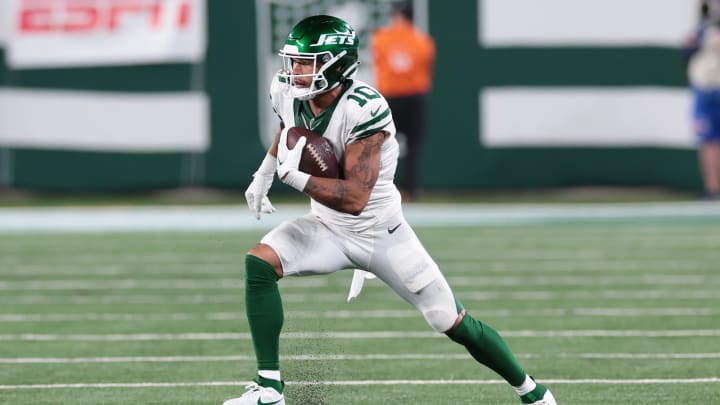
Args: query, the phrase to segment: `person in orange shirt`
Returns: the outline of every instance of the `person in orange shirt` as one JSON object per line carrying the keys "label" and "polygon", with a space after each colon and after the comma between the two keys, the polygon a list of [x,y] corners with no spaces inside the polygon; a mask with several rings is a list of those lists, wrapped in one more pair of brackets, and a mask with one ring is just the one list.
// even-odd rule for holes
{"label": "person in orange shirt", "polygon": [[419,161],[426,128],[427,99],[432,85],[435,57],[435,43],[431,37],[414,26],[413,21],[413,11],[409,2],[400,2],[393,5],[390,24],[373,32],[371,43],[377,89],[387,98],[398,132],[405,136],[406,154],[403,164],[403,179],[398,182],[402,192],[404,200],[409,201],[417,196]]}

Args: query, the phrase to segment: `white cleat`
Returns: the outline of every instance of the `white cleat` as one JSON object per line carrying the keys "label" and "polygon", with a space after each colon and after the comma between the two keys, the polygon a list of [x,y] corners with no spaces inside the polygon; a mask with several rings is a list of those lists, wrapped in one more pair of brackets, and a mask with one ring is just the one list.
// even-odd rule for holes
{"label": "white cleat", "polygon": [[252,383],[245,387],[247,391],[240,397],[227,400],[222,405],[285,405],[284,395],[271,387],[264,387],[254,383]]}

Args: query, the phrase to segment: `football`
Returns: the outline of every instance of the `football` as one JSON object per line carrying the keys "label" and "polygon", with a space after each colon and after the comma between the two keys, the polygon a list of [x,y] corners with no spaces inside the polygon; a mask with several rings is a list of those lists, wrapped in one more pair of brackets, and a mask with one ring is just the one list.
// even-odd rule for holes
{"label": "football", "polygon": [[306,136],[306,144],[301,156],[301,160],[299,166],[300,170],[313,176],[331,178],[339,178],[339,168],[332,144],[327,139],[316,133],[308,129],[300,127],[290,127],[287,132],[287,148],[292,149],[300,137]]}

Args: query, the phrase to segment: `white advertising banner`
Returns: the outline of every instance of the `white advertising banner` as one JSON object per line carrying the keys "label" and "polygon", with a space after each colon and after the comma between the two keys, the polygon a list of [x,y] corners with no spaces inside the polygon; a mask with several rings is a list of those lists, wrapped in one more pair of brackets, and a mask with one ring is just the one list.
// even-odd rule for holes
{"label": "white advertising banner", "polygon": [[693,148],[695,140],[692,131],[690,92],[683,88],[637,87],[520,88],[509,87],[505,88],[487,88],[480,93],[480,140],[483,145],[490,147],[655,147]]}
{"label": "white advertising banner", "polygon": [[210,142],[209,103],[205,94],[197,92],[179,93],[116,93],[14,89],[0,89],[0,147],[34,148],[39,149],[129,152],[202,152],[208,149]]}
{"label": "white advertising banner", "polygon": [[600,1],[574,0],[478,0],[479,43],[486,47],[535,46],[656,46],[679,47],[693,30],[697,20],[698,1],[684,0],[606,0]]}
{"label": "white advertising banner", "polygon": [[31,68],[108,65],[171,62],[196,62],[203,61],[206,47],[206,0],[1,0],[6,6],[11,25],[7,34],[8,64],[14,69]]}
{"label": "white advertising banner", "polygon": [[10,9],[11,11],[11,3],[6,0],[0,0],[0,48],[4,48],[7,43],[10,31],[12,19]]}

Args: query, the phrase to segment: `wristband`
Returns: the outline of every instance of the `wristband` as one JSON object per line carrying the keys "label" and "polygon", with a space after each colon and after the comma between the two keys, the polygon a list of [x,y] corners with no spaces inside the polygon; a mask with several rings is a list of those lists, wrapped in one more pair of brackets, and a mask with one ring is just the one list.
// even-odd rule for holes
{"label": "wristband", "polygon": [[277,166],[277,162],[275,157],[274,157],[267,152],[261,164],[257,170],[254,174],[254,176],[260,175],[261,176],[273,176]]}
{"label": "wristband", "polygon": [[294,170],[289,172],[282,181],[286,184],[294,188],[299,191],[303,192],[311,176],[309,174],[302,172],[298,170]]}

